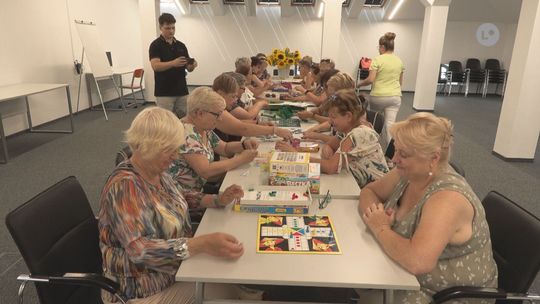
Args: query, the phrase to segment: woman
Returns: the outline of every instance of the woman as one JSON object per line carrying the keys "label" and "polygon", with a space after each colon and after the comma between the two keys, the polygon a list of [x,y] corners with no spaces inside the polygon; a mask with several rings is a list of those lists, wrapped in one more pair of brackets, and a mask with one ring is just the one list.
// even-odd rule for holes
{"label": "woman", "polygon": [[267,71],[268,64],[268,60],[265,54],[261,53],[259,53],[255,56],[258,57],[262,62],[261,67],[257,76],[261,81],[270,80],[271,76],[270,75]]}
{"label": "woman", "polygon": [[400,58],[394,54],[394,47],[395,33],[388,32],[380,38],[378,48],[380,55],[374,58],[371,64],[370,69],[369,76],[358,84],[359,87],[366,86],[372,84],[372,89],[370,95],[370,110],[377,112],[384,112],[385,122],[385,126],[381,138],[381,142],[385,150],[391,139],[390,130],[395,120],[401,104],[401,88],[403,76],[404,66]]}
{"label": "woman", "polygon": [[[338,90],[336,93],[329,97],[329,115],[331,123],[335,130],[346,135],[340,140],[336,137],[333,138],[334,144],[330,143],[324,146],[321,155],[321,172],[328,174],[338,174],[343,167],[352,172],[352,173],[361,189],[369,183],[379,179],[388,172],[388,167],[381,147],[378,141],[378,135],[369,124],[365,124],[361,118],[365,113],[362,101],[356,95],[354,89]],[[337,146],[337,149],[331,148]]]}
{"label": "woman", "polygon": [[260,100],[255,103],[248,106],[242,101],[241,97],[245,93],[246,89],[246,77],[240,73],[232,72],[227,72],[226,74],[233,77],[236,81],[238,86],[237,96],[237,100],[229,107],[226,108],[232,115],[238,119],[243,120],[253,120],[257,119],[260,111],[268,105],[268,101],[264,100]]}
{"label": "woman", "polygon": [[303,95],[292,97],[292,101],[305,101],[314,103],[316,106],[320,106],[325,101],[328,96],[325,91],[325,82],[338,71],[335,70],[320,71],[318,66],[312,65],[313,67],[310,72],[313,76],[312,85],[316,88],[308,89],[303,88],[305,87],[299,86],[295,87],[295,90],[303,94]]}
{"label": "woman", "polygon": [[[222,113],[225,109],[225,100],[217,93],[207,87],[198,87],[189,94],[187,104],[187,116],[182,119],[184,130],[185,142],[180,146],[178,159],[174,161],[169,170],[174,179],[185,189],[201,192],[207,180],[220,181],[226,172],[239,166],[250,162],[256,157],[258,144],[256,140],[250,139],[233,142],[224,142],[213,131]],[[229,157],[218,161],[214,161],[214,154]]]}
{"label": "woman", "polygon": [[247,94],[252,93],[253,97],[257,98],[259,96],[263,94],[263,92],[271,88],[272,82],[269,80],[262,81],[257,78],[256,74],[262,67],[262,61],[256,57],[247,58],[245,57],[241,57],[236,60],[235,64],[236,72],[240,73],[246,76],[246,92]]}
{"label": "woman", "polygon": [[[366,186],[360,193],[359,212],[362,218],[386,253],[401,266],[416,276],[420,284],[420,291],[398,292],[396,303],[405,300],[409,303],[429,303],[433,294],[443,289],[454,286],[497,287],[497,270],[492,253],[489,229],[481,202],[462,176],[457,174],[449,167],[448,163],[453,142],[452,126],[449,120],[427,113],[418,113],[410,116],[407,120],[394,124],[391,130],[395,146],[393,161],[396,167],[381,179]],[[480,301],[469,301],[465,303],[477,303]]]}
{"label": "woman", "polygon": [[[328,90],[327,82],[334,76],[340,72],[337,70],[330,70],[323,73],[320,78],[320,84],[324,89],[322,93],[318,96],[315,103],[315,99],[309,100],[318,106],[314,109],[301,111],[297,113],[298,117],[304,120],[310,118],[320,122],[328,121],[327,114],[325,111],[324,104],[326,101],[328,96],[329,96],[334,92]],[[309,92],[304,95],[308,99],[312,98],[311,95],[315,96],[314,93]],[[352,83],[352,87],[354,87],[354,80]]]}
{"label": "woman", "polygon": [[[230,135],[235,136],[242,136],[246,137],[251,136],[272,135],[276,135],[290,141],[292,137],[291,131],[283,128],[279,128],[275,126],[261,125],[254,120],[240,120],[236,118],[226,110],[220,115],[216,125],[216,132],[222,140],[229,141]],[[224,73],[217,77],[214,81],[212,88],[225,99],[227,106],[232,105],[236,100],[236,93],[238,90],[238,86],[234,78]]]}
{"label": "woman", "polygon": [[302,85],[298,86],[295,86],[294,90],[295,90],[303,94],[305,94],[307,90],[311,90],[314,84],[314,77],[311,71],[311,68],[312,62],[306,58],[307,56],[300,60],[298,64],[299,74],[299,78],[302,79]]}
{"label": "woman", "polygon": [[[157,107],[145,108],[138,114],[125,134],[127,142],[133,152],[131,158],[119,164],[109,177],[101,193],[99,215],[100,245],[103,257],[104,274],[119,283],[121,293],[128,299],[128,303],[192,303],[194,295],[194,284],[185,282],[175,283],[175,275],[182,260],[198,254],[207,254],[228,259],[236,259],[243,255],[243,247],[234,236],[223,233],[215,233],[192,237],[187,206],[222,207],[242,197],[244,192],[237,184],[227,188],[222,195],[204,195],[200,193],[183,192],[166,171],[173,160],[177,157],[179,147],[185,142],[183,125],[172,112]],[[102,293],[105,303],[116,301],[109,293]]]}

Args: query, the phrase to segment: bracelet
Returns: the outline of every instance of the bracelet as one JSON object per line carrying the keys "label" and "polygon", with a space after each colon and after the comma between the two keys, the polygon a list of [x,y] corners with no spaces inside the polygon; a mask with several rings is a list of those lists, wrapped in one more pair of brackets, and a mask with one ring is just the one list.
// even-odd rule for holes
{"label": "bracelet", "polygon": [[213,197],[213,206],[216,208],[221,208],[222,206],[219,201],[219,196],[218,194],[214,194]]}
{"label": "bracelet", "polygon": [[188,259],[191,256],[189,250],[187,242],[188,238],[178,238],[173,244],[173,249],[176,256],[182,260]]}
{"label": "bracelet", "polygon": [[245,144],[245,140],[242,140],[241,143],[243,150],[246,150]]}

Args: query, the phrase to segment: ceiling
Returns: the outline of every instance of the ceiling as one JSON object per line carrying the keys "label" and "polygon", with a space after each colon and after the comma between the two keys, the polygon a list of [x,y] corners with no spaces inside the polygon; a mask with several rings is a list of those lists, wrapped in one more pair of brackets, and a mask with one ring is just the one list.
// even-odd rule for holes
{"label": "ceiling", "polygon": [[[469,21],[490,22],[513,23],[517,23],[518,21],[522,0],[452,0],[449,9],[448,21]],[[424,16],[424,7],[419,0],[405,0],[401,8],[395,15],[394,20],[423,20]]]}

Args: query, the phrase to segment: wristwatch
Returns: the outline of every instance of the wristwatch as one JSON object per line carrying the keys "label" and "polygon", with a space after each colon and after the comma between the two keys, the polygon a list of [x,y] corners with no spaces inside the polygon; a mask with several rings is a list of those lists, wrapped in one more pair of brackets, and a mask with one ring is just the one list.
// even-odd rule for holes
{"label": "wristwatch", "polygon": [[173,245],[173,249],[177,257],[181,259],[182,260],[188,259],[190,256],[189,250],[187,242],[188,238],[180,238],[175,241]]}

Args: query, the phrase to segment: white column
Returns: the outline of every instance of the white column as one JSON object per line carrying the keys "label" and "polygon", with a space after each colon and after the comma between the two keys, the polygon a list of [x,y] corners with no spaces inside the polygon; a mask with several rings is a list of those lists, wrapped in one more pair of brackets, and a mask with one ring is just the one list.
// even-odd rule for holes
{"label": "white column", "polygon": [[425,12],[420,50],[419,59],[413,104],[413,110],[433,111],[435,103],[439,68],[441,62],[449,7],[451,0],[436,0],[433,2],[421,1],[425,6]]}
{"label": "white column", "polygon": [[537,144],[540,131],[540,105],[538,95],[538,90],[540,75],[540,58],[537,53],[540,48],[540,4],[538,0],[523,0],[514,45],[506,90],[502,106],[494,147],[494,152],[505,158],[514,159],[534,159]]}
{"label": "white column", "polygon": [[[340,48],[341,26],[342,4],[344,0],[324,0],[318,5],[324,5],[322,36],[321,51],[321,58],[330,58],[335,61],[338,57]],[[319,8],[317,6],[317,14]]]}
{"label": "white column", "polygon": [[144,69],[145,96],[148,101],[155,101],[156,99],[154,95],[154,73],[149,60],[149,47],[152,41],[156,39],[159,35],[158,19],[160,12],[160,8],[159,6],[160,0],[138,0],[141,29],[141,38]]}

